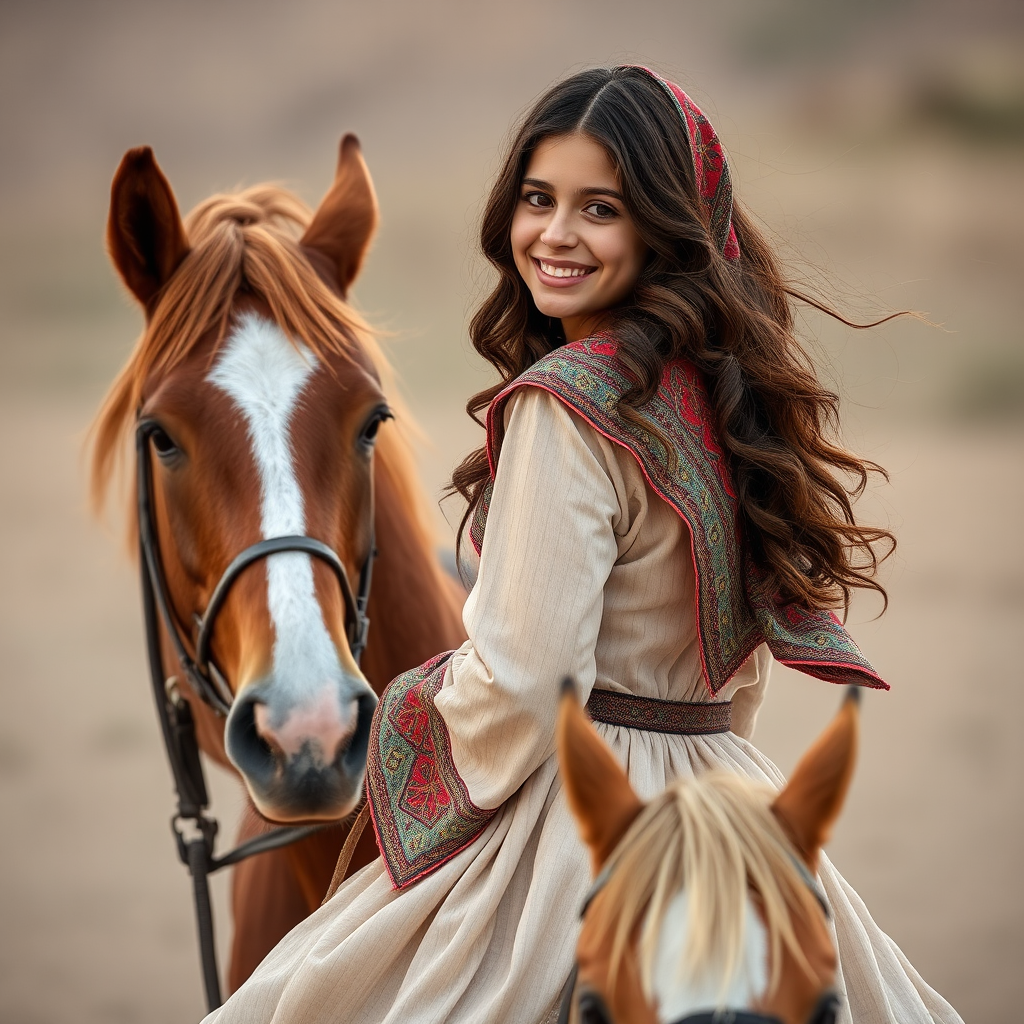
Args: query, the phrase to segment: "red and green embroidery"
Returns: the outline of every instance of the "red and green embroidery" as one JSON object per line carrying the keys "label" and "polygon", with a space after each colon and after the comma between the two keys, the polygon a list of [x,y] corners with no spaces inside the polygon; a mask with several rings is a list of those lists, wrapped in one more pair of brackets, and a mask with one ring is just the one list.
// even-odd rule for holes
{"label": "red and green embroidery", "polygon": [[367,795],[378,844],[394,888],[403,888],[439,867],[475,840],[496,812],[476,808],[455,768],[445,725],[434,705],[452,652],[447,652],[394,679],[383,695],[372,724],[367,763]]}
{"label": "red and green embroidery", "polygon": [[[488,417],[488,451],[493,479],[502,437],[505,405],[515,390],[528,385],[546,390],[635,457],[653,489],[685,520],[691,535],[691,550],[696,578],[696,615],[706,684],[711,695],[717,695],[760,642],[766,642],[776,660],[814,676],[834,682],[887,688],[833,613],[774,604],[760,596],[756,569],[744,555],[737,501],[722,448],[716,436],[709,399],[699,371],[685,359],[668,363],[654,398],[638,411],[640,424],[618,414],[619,397],[637,382],[631,371],[617,358],[615,342],[599,336],[559,347],[510,384],[493,402]],[[489,487],[471,523],[470,536],[478,552],[482,544],[490,495]]]}

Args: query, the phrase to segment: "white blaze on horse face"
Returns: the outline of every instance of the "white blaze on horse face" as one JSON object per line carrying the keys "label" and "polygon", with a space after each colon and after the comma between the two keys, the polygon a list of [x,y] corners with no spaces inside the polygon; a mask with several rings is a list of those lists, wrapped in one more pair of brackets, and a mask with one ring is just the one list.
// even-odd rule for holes
{"label": "white blaze on horse face", "polygon": [[[316,357],[306,349],[294,346],[275,323],[253,313],[245,313],[225,343],[207,380],[232,398],[246,420],[261,486],[261,526],[263,538],[305,534],[304,499],[295,471],[289,425],[304,388],[318,367]],[[268,606],[275,633],[273,656],[273,687],[280,700],[273,703],[285,716],[296,706],[322,701],[325,685],[336,683],[343,674],[335,647],[327,630],[315,592],[311,556],[297,552],[283,552],[267,557]]]}
{"label": "white blaze on horse face", "polygon": [[659,1021],[673,1021],[694,1013],[711,1011],[719,1007],[735,1010],[750,1010],[768,988],[768,942],[766,929],[748,895],[745,910],[744,937],[741,961],[723,993],[721,977],[689,978],[684,969],[689,930],[689,901],[685,888],[675,896],[666,909],[658,941],[653,968],[653,995],[657,1001]]}

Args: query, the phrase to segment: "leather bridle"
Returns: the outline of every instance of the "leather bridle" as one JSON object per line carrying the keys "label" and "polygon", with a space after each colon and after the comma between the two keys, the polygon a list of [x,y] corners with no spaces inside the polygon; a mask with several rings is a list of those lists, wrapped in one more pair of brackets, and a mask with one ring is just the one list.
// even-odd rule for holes
{"label": "leather bridle", "polygon": [[[669,1024],[781,1024],[778,1018],[746,1010],[725,1009],[704,1011],[678,1018]],[[580,996],[580,1024],[616,1024],[599,994],[586,992]],[[826,990],[820,997],[805,1024],[835,1024],[841,1000],[833,990]],[[558,1024],[569,1024],[573,1020],[572,1013],[579,967],[578,962],[574,962],[569,976],[560,994]],[[830,909],[822,891],[808,869],[798,857],[791,855],[794,867],[804,883],[812,892],[827,918],[831,916]],[[607,883],[611,875],[612,861],[598,874],[584,899],[580,912],[581,919],[585,916],[590,905]]]}
{"label": "leather bridle", "polygon": [[360,572],[358,596],[354,594],[345,567],[338,555],[322,541],[303,535],[289,535],[265,539],[248,546],[230,562],[217,583],[204,613],[195,617],[196,637],[194,644],[195,656],[190,655],[170,603],[160,555],[152,509],[152,476],[149,440],[153,433],[162,429],[153,420],[140,420],[136,430],[137,478],[138,484],[137,507],[140,547],[144,571],[177,659],[195,693],[220,715],[227,716],[233,700],[231,689],[210,655],[214,623],[232,587],[247,567],[255,562],[280,552],[301,552],[326,562],[337,577],[345,605],[347,638],[352,655],[357,664],[366,645],[369,623],[366,613],[372,576],[374,545],[371,525],[369,550]]}
{"label": "leather bridle", "polygon": [[[219,822],[205,814],[209,801],[191,707],[181,694],[176,676],[166,677],[160,640],[161,619],[188,686],[219,715],[227,716],[233,701],[231,690],[211,654],[213,627],[233,585],[245,570],[254,563],[279,552],[302,552],[327,563],[338,579],[345,607],[346,635],[353,658],[357,665],[366,646],[369,626],[367,611],[375,550],[371,508],[369,550],[360,571],[358,591],[354,594],[345,567],[337,553],[320,540],[300,534],[264,539],[246,548],[228,564],[214,589],[204,614],[195,617],[194,656],[171,607],[157,538],[152,493],[151,436],[161,428],[152,420],[138,419],[135,432],[138,521],[142,599],[150,677],[158,715],[175,786],[178,808],[171,821],[179,856],[192,875],[203,973],[209,1011],[221,1006],[220,984],[216,958],[208,875],[254,855],[289,845],[334,824],[280,827],[246,842],[218,858],[213,851]],[[192,822],[190,838],[183,832],[183,822]]]}

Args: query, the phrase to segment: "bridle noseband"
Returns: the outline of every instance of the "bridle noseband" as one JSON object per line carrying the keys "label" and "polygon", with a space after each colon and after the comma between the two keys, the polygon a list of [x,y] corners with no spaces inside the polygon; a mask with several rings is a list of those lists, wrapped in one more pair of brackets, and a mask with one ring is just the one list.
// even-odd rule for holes
{"label": "bridle noseband", "polygon": [[247,547],[231,561],[216,584],[205,612],[196,618],[195,657],[191,656],[171,607],[157,539],[152,507],[152,472],[149,441],[152,434],[161,428],[153,421],[141,420],[136,429],[137,482],[137,509],[144,587],[148,584],[177,658],[190,685],[200,698],[222,716],[226,716],[233,701],[233,693],[211,656],[213,627],[232,587],[247,567],[274,554],[285,552],[305,553],[328,564],[338,579],[344,601],[347,640],[354,660],[358,665],[367,640],[369,621],[366,614],[375,552],[372,527],[370,533],[370,548],[360,572],[358,595],[354,594],[344,565],[334,550],[321,541],[305,535],[286,535],[262,540]]}
{"label": "bridle noseband", "polygon": [[[327,563],[338,579],[345,607],[346,636],[352,657],[358,666],[366,645],[369,626],[367,608],[376,553],[371,509],[368,553],[360,571],[358,592],[354,594],[344,565],[336,552],[320,540],[299,534],[264,539],[247,547],[230,562],[217,583],[203,616],[195,616],[196,637],[193,658],[172,610],[157,539],[153,509],[150,440],[160,425],[140,418],[135,433],[137,480],[136,506],[139,532],[141,590],[151,684],[177,796],[177,812],[171,820],[179,856],[192,875],[201,961],[208,1008],[211,1012],[221,1005],[220,982],[216,956],[208,875],[243,859],[297,842],[333,824],[279,827],[250,839],[219,857],[213,852],[219,822],[205,814],[209,802],[192,709],[179,692],[176,675],[166,679],[159,630],[161,619],[182,671],[193,691],[221,717],[229,714],[234,696],[211,654],[213,627],[231,589],[245,569],[257,561],[282,552],[303,553]],[[186,838],[182,822],[192,821],[191,835]]]}

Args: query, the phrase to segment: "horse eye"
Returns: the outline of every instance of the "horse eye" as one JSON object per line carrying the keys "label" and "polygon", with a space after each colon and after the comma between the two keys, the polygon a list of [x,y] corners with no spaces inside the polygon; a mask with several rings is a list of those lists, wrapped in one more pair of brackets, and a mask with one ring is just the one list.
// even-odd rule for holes
{"label": "horse eye", "polygon": [[613,1024],[601,997],[591,992],[584,992],[579,999],[579,1018],[580,1024]]}
{"label": "horse eye", "polygon": [[808,1020],[808,1024],[836,1024],[840,1002],[835,993],[828,992],[822,996]]}
{"label": "horse eye", "polygon": [[359,440],[361,444],[368,448],[372,448],[376,440],[381,423],[390,418],[392,414],[384,408],[376,412],[366,424],[361,432]]}
{"label": "horse eye", "polygon": [[168,458],[178,453],[179,450],[168,434],[162,428],[156,427],[150,434],[153,445],[158,455],[162,458]]}

